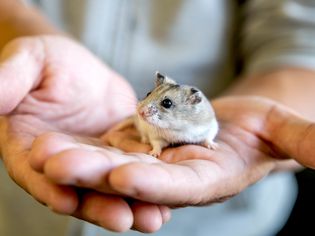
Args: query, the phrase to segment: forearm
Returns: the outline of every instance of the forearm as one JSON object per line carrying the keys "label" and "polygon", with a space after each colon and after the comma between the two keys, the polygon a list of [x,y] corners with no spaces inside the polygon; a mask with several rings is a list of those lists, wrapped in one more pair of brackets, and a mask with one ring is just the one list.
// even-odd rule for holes
{"label": "forearm", "polygon": [[34,35],[43,34],[58,34],[60,33],[45,17],[41,15],[39,11],[33,7],[23,4],[23,2],[18,0],[1,0],[0,3],[0,51],[6,43],[15,38],[22,36]]}
{"label": "forearm", "polygon": [[315,96],[315,41],[312,39],[315,33],[315,22],[311,17],[315,12],[315,8],[311,0],[303,1],[290,0],[274,1],[268,1],[253,0],[244,2],[242,28],[240,36],[241,41],[240,46],[240,53],[244,66],[243,77],[235,87],[230,92],[234,94],[242,94],[259,95],[271,98],[284,104],[294,109],[309,119],[315,120],[315,109],[313,109],[313,103]]}
{"label": "forearm", "polygon": [[229,95],[256,95],[270,98],[283,104],[293,109],[305,117],[311,120],[315,120],[315,111],[313,103],[315,100],[315,71],[307,69],[295,68],[286,68],[281,68],[273,70],[269,72],[246,76],[241,79],[225,93]]}

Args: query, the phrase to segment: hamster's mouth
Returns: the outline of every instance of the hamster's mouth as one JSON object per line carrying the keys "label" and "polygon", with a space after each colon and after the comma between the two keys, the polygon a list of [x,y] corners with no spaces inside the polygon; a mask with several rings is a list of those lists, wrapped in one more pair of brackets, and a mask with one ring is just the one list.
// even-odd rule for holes
{"label": "hamster's mouth", "polygon": [[156,123],[156,121],[155,121],[153,116],[151,115],[149,115],[144,112],[142,113],[138,113],[138,117],[145,122],[153,126],[159,127],[158,126]]}
{"label": "hamster's mouth", "polygon": [[144,112],[140,112],[139,114],[138,112],[138,117],[144,121],[150,123],[151,123],[151,119],[149,118],[153,117],[149,115]]}

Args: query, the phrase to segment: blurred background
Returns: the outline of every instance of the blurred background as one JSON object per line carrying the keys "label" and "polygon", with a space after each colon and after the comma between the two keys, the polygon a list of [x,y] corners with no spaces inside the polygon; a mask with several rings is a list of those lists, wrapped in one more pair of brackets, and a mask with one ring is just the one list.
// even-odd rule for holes
{"label": "blurred background", "polygon": [[315,195],[315,190],[314,186],[315,180],[315,171],[310,169],[306,169],[299,172],[296,175],[299,190],[297,200],[289,218],[286,224],[282,229],[276,236],[285,236],[302,235],[302,232],[309,232],[308,235],[312,235],[311,231],[314,232],[314,221],[313,217],[308,216],[312,216],[315,211],[315,201],[314,203]]}

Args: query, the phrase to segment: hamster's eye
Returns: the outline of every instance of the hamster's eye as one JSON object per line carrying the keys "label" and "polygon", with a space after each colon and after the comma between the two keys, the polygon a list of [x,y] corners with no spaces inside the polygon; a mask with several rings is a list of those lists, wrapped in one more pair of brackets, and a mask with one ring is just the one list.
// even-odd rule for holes
{"label": "hamster's eye", "polygon": [[167,98],[161,101],[161,106],[162,106],[167,109],[169,109],[173,104],[171,100]]}
{"label": "hamster's eye", "polygon": [[153,92],[148,92],[146,96],[147,97]]}

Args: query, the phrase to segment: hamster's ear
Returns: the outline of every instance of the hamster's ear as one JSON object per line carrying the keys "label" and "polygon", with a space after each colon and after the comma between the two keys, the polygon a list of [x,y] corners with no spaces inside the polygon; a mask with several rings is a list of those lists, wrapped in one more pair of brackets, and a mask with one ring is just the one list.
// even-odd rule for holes
{"label": "hamster's ear", "polygon": [[162,84],[172,84],[176,85],[177,84],[176,81],[173,80],[166,76],[162,74],[157,71],[155,74],[156,77],[155,84],[156,87],[160,86]]}
{"label": "hamster's ear", "polygon": [[190,95],[189,95],[187,100],[188,104],[197,104],[201,102],[202,100],[202,95],[201,91],[200,91],[195,88],[191,88],[190,91]]}

